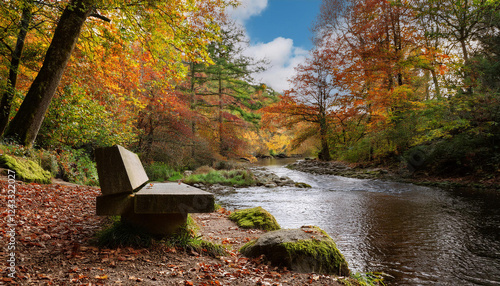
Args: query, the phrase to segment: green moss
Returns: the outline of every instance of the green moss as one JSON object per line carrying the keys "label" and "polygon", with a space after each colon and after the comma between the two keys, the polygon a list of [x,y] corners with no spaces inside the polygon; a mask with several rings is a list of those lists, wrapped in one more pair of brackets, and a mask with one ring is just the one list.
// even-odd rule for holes
{"label": "green moss", "polygon": [[385,277],[393,277],[385,273],[379,272],[372,272],[362,273],[356,272],[358,273],[351,274],[351,277],[347,277],[343,279],[340,279],[339,282],[343,282],[345,286],[346,285],[372,286],[385,285],[383,281]]}
{"label": "green moss", "polygon": [[296,182],[295,185],[295,187],[302,188],[310,188],[312,187],[308,184],[300,182]]}
{"label": "green moss", "polygon": [[16,179],[28,182],[35,182],[40,183],[47,184],[51,183],[51,175],[49,171],[43,170],[43,168],[35,162],[30,160],[17,157],[13,157],[8,155],[2,155],[0,158],[0,166],[7,168],[16,172]]}
{"label": "green moss", "polygon": [[319,240],[314,239],[310,240],[301,240],[294,242],[282,243],[281,245],[285,248],[290,260],[296,259],[299,257],[308,257],[313,258],[318,261],[317,266],[318,267],[316,271],[319,273],[327,273],[339,275],[348,275],[349,272],[347,263],[344,257],[337,248],[334,242],[330,240]]}
{"label": "green moss", "polygon": [[257,239],[253,239],[255,240],[252,240],[248,242],[244,245],[241,247],[239,251],[242,253],[246,251],[245,250],[249,247],[254,246],[257,241]]}
{"label": "green moss", "polygon": [[236,211],[229,215],[229,219],[237,223],[237,225],[243,228],[254,228],[266,230],[271,231],[281,229],[275,218],[269,212],[260,207],[253,208]]}
{"label": "green moss", "polygon": [[300,229],[287,229],[270,232],[262,235],[259,239],[251,241],[244,245],[240,250],[242,254],[250,258],[259,257],[263,254],[272,265],[280,267],[286,267],[296,272],[307,273],[313,272],[321,274],[331,274],[343,276],[349,276],[350,272],[346,261],[344,257],[337,248],[335,242],[324,231],[317,227],[305,226]]}

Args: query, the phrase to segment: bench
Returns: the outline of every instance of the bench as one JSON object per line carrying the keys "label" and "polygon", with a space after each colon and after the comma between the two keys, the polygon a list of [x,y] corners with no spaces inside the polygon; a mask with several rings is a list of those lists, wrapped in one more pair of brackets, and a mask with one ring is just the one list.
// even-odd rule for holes
{"label": "bench", "polygon": [[119,215],[122,221],[141,228],[154,235],[166,235],[174,233],[178,228],[186,222],[188,213],[205,213],[214,211],[214,195],[182,183],[173,182],[165,183],[148,183],[149,179],[137,155],[121,146],[117,145],[111,147],[95,149],[95,156],[102,195],[96,198],[96,214],[100,216]]}

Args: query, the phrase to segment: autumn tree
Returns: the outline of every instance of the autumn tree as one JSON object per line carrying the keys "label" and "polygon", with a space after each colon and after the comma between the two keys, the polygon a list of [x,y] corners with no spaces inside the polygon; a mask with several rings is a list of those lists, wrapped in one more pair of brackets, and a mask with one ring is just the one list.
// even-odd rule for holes
{"label": "autumn tree", "polygon": [[[43,65],[31,86],[22,105],[10,124],[5,136],[26,145],[31,145],[34,141],[41,125],[46,112],[57,88],[81,31],[87,19],[92,15],[102,19],[107,19],[97,11],[113,10],[118,12],[115,16],[120,18],[123,23],[129,24],[133,23],[133,26],[123,26],[123,31],[135,30],[137,35],[148,44],[150,40],[164,47],[162,48],[152,45],[151,49],[158,51],[175,52],[170,59],[170,70],[182,71],[182,66],[173,59],[179,59],[179,63],[184,57],[196,57],[200,60],[207,59],[205,48],[206,41],[215,37],[218,29],[215,19],[215,15],[221,12],[226,3],[217,0],[192,3],[186,3],[182,1],[156,2],[139,2],[134,5],[128,5],[119,1],[106,3],[94,0],[73,0],[68,3],[63,12],[56,27],[52,41],[46,53]],[[171,72],[177,74],[182,75],[182,73]]]}
{"label": "autumn tree", "polygon": [[268,114],[268,118],[276,115],[272,114],[280,113],[287,126],[292,126],[301,123],[306,123],[307,127],[300,131],[295,138],[295,145],[299,145],[310,137],[318,137],[321,146],[318,157],[322,160],[331,160],[331,152],[328,137],[334,127],[332,123],[335,117],[349,110],[352,106],[352,98],[347,95],[342,84],[343,79],[343,75],[339,72],[345,64],[341,53],[342,45],[339,41],[337,45],[321,46],[312,51],[310,56],[304,64],[299,65],[296,69],[296,74],[290,81],[293,87],[289,90],[287,90],[279,103],[264,109]]}
{"label": "autumn tree", "polygon": [[[45,43],[44,38],[50,38],[52,32],[50,27],[55,20],[55,16],[62,4],[58,3],[48,3],[43,1],[21,0],[16,1],[9,1],[0,7],[0,21],[1,25],[0,40],[0,54],[2,57],[1,69],[4,74],[5,82],[0,83],[2,98],[0,104],[0,134],[3,134],[10,118],[12,106],[16,94],[23,92],[23,88],[26,84],[25,81],[30,77],[32,72],[38,70],[41,63],[39,54],[45,53]],[[22,75],[19,82],[19,75]]]}
{"label": "autumn tree", "polygon": [[218,150],[224,157],[234,152],[242,142],[237,136],[239,127],[248,124],[257,124],[260,119],[259,115],[252,112],[263,107],[253,97],[257,92],[260,86],[252,84],[251,74],[260,69],[259,63],[248,57],[242,55],[242,50],[244,46],[244,34],[240,28],[236,28],[234,23],[228,22],[223,25],[220,39],[211,43],[208,48],[213,65],[201,65],[191,64],[190,89],[192,96],[191,104],[193,110],[216,110],[214,119],[217,125],[217,132]]}
{"label": "autumn tree", "polygon": [[[7,126],[11,110],[12,100],[14,96],[20,62],[27,33],[33,17],[32,12],[32,7],[33,3],[23,3],[21,19],[19,25],[19,30],[16,42],[14,48],[13,48],[4,41],[2,41],[7,49],[11,52],[8,81],[5,87],[0,104],[0,134],[2,134]],[[5,16],[5,13],[1,14]]]}

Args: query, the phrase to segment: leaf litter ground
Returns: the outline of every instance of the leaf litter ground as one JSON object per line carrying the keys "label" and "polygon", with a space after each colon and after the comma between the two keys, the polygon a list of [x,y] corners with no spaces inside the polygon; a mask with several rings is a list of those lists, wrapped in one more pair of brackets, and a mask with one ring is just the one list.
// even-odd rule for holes
{"label": "leaf litter ground", "polygon": [[4,176],[0,181],[2,189],[0,197],[1,210],[0,231],[2,235],[0,243],[0,256],[4,259],[0,284],[25,285],[306,285],[339,285],[335,277],[312,274],[300,274],[270,266],[261,259],[249,259],[242,256],[237,250],[250,239],[258,237],[263,231],[242,229],[227,218],[228,212],[223,209],[216,213],[192,215],[200,227],[199,233],[204,239],[228,246],[229,256],[215,258],[199,253],[173,248],[158,244],[148,249],[127,248],[109,249],[100,249],[93,244],[92,240],[97,232],[108,223],[108,218],[95,216],[95,197],[101,194],[99,188],[60,183],[47,185],[16,183],[16,193],[15,238],[16,278],[10,279],[7,260],[10,252],[7,247],[9,239],[7,213],[8,200],[7,195],[8,184]]}

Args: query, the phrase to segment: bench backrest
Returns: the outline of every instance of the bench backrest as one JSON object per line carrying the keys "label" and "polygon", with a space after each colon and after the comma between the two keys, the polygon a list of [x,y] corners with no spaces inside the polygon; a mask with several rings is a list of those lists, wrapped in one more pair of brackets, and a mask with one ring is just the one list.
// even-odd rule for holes
{"label": "bench backrest", "polygon": [[123,146],[116,145],[112,147],[101,148],[95,149],[95,156],[102,195],[107,195],[123,193],[133,193],[134,190],[146,183],[149,179],[137,154],[127,150]]}

